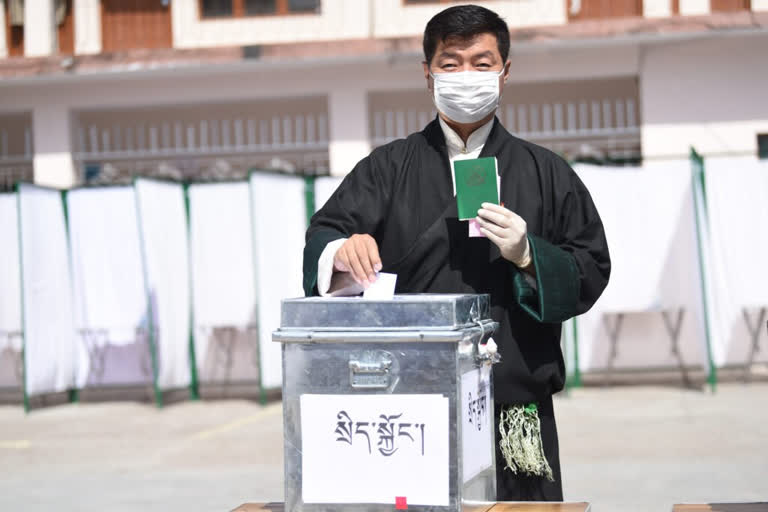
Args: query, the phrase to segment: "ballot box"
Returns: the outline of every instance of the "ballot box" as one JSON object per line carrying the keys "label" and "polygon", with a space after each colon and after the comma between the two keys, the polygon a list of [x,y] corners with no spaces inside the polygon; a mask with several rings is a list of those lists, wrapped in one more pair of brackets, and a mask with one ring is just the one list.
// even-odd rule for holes
{"label": "ballot box", "polygon": [[392,300],[366,300],[360,297],[291,299],[282,301],[280,328],[273,333],[273,340],[282,343],[285,474],[285,506],[287,511],[390,511],[396,509],[442,511],[460,511],[463,503],[496,500],[493,410],[492,363],[496,357],[488,341],[498,325],[491,320],[488,295],[396,295]]}

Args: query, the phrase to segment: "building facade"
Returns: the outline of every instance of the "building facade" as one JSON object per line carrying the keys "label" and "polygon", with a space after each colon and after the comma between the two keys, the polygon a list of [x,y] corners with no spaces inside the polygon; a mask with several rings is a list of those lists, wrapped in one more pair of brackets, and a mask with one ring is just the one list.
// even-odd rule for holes
{"label": "building facade", "polygon": [[[139,174],[181,179],[231,179],[245,176],[250,169],[271,168],[291,172],[342,175],[372,148],[421,128],[435,115],[422,73],[421,34],[430,16],[454,2],[419,0],[0,0],[0,191],[20,180],[64,188],[80,184],[124,182]],[[758,155],[768,133],[768,104],[765,100],[768,67],[768,0],[489,0],[476,2],[502,14],[512,30],[511,74],[498,115],[509,131],[559,152],[569,158],[616,162],[685,157],[693,145],[703,155]]]}

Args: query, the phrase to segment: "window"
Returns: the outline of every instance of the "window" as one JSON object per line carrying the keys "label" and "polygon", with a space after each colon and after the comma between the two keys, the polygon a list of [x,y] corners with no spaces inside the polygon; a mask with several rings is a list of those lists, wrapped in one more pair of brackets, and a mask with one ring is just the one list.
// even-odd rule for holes
{"label": "window", "polygon": [[268,15],[277,15],[319,13],[321,0],[200,0],[200,12],[202,18],[221,18]]}
{"label": "window", "polygon": [[642,0],[613,0],[609,2],[604,0],[568,0],[567,3],[569,21],[592,20],[597,19],[627,17],[638,17],[643,15],[643,5]]}
{"label": "window", "polygon": [[201,13],[203,17],[228,17],[233,15],[232,4],[232,0],[202,0]]}
{"label": "window", "polygon": [[768,134],[757,134],[758,150],[758,157],[761,159],[768,159]]}
{"label": "window", "polygon": [[420,4],[429,4],[446,3],[455,2],[455,0],[403,0],[403,3],[407,5]]}
{"label": "window", "polygon": [[276,14],[276,0],[244,0],[245,10],[245,15],[253,15]]}
{"label": "window", "polygon": [[320,12],[320,0],[288,0],[288,8],[290,12]]}
{"label": "window", "polygon": [[750,0],[711,0],[711,12],[727,11],[750,10],[751,8],[751,4]]}

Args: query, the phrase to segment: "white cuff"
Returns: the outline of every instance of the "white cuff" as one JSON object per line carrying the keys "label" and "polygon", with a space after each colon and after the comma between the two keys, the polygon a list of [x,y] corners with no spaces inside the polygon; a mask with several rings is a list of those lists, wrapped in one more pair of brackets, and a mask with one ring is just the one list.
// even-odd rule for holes
{"label": "white cuff", "polygon": [[319,294],[324,297],[329,296],[329,291],[331,284],[331,279],[333,275],[335,254],[342,245],[346,242],[347,238],[341,238],[328,243],[324,249],[318,261],[317,286]]}

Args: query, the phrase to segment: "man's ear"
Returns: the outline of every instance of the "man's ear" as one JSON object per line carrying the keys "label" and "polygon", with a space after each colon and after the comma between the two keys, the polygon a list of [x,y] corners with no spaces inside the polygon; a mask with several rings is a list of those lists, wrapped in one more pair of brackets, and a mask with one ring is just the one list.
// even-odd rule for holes
{"label": "man's ear", "polygon": [[503,81],[505,85],[507,81],[510,74],[511,68],[511,61],[508,59],[504,65]]}
{"label": "man's ear", "polygon": [[431,79],[429,65],[426,61],[422,61],[422,63],[424,74],[425,79],[427,83],[427,87],[431,92],[432,88]]}

